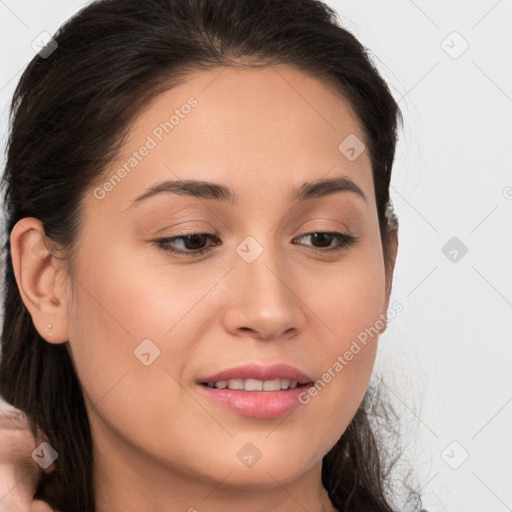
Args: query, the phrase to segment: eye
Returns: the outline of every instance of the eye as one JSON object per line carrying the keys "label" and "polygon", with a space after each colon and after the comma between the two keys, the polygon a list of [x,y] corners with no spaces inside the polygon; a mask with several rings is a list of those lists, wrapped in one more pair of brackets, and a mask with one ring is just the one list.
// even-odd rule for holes
{"label": "eye", "polygon": [[[354,236],[336,232],[316,232],[314,233],[310,233],[297,238],[294,240],[299,240],[307,238],[311,241],[320,245],[320,247],[313,247],[314,251],[319,252],[339,251],[347,248],[353,245],[357,242],[358,238]],[[331,243],[333,240],[338,241],[338,244],[333,246]]]}
{"label": "eye", "polygon": [[[181,256],[190,257],[198,256],[210,251],[212,246],[222,244],[216,233],[200,233],[186,232],[188,234],[154,240],[155,245],[165,252]],[[322,253],[333,251],[340,251],[353,245],[358,241],[358,237],[337,232],[316,232],[303,235],[293,240],[301,240],[309,238],[311,242],[318,245],[312,249],[313,252]],[[181,244],[182,248],[176,248],[177,241]],[[214,240],[213,244],[207,245],[209,240]],[[338,243],[333,245],[333,240]],[[298,244],[294,241],[291,243]]]}
{"label": "eye", "polygon": [[[154,241],[159,248],[168,253],[186,256],[195,256],[200,255],[210,250],[208,246],[204,247],[203,244],[210,239],[214,239],[219,242],[220,242],[216,234],[206,233],[187,233],[189,234],[159,239]],[[177,248],[171,243],[176,241],[182,241],[186,250]],[[217,242],[215,245],[219,245]]]}

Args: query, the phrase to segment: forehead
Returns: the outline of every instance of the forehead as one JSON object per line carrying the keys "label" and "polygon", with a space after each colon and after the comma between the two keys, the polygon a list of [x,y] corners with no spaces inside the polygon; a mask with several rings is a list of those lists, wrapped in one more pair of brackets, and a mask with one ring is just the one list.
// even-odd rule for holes
{"label": "forehead", "polygon": [[[122,150],[105,174],[107,180],[123,166],[126,170],[121,181],[113,186],[104,204],[116,202],[119,209],[123,210],[146,188],[160,181],[172,179],[194,179],[228,184],[241,200],[247,195],[260,202],[275,193],[291,197],[290,190],[299,188],[304,182],[344,175],[352,178],[372,198],[372,179],[368,150],[355,159],[348,158],[343,151],[344,141],[357,141],[364,147],[363,130],[349,103],[334,86],[293,67],[281,65],[258,68],[221,68],[191,73],[181,84],[158,95],[141,111],[131,124],[129,134]],[[146,146],[144,157],[133,155]]]}

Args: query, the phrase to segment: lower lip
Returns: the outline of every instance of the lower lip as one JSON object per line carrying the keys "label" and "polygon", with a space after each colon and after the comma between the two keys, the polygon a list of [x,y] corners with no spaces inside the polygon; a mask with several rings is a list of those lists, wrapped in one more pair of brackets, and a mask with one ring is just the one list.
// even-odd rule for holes
{"label": "lower lip", "polygon": [[256,418],[278,418],[287,414],[302,404],[299,400],[300,395],[307,392],[309,386],[299,386],[293,389],[274,391],[248,391],[212,388],[204,385],[198,384],[198,386],[208,397],[230,410],[244,416]]}

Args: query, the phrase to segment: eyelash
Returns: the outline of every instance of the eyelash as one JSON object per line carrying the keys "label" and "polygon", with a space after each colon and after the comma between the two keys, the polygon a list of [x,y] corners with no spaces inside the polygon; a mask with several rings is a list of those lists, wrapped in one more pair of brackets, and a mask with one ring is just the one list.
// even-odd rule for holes
{"label": "eyelash", "polygon": [[[164,238],[153,240],[157,247],[167,253],[188,257],[197,257],[205,253],[210,251],[211,246],[200,249],[186,251],[174,248],[169,242],[175,240],[183,239],[199,235],[204,235],[210,238],[218,238],[217,234],[188,232],[188,233],[171,237]],[[308,252],[320,253],[333,252],[344,250],[354,245],[358,242],[359,238],[354,236],[336,232],[312,232],[300,236],[296,239],[300,239],[309,236],[321,234],[333,236],[340,241],[340,245],[333,247],[308,249]]]}

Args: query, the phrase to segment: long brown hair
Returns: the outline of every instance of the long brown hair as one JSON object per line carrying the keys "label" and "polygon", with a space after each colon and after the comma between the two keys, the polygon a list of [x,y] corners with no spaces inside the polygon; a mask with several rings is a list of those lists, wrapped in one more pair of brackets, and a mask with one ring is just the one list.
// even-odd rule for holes
{"label": "long brown hair", "polygon": [[[331,81],[350,103],[362,125],[371,160],[379,224],[386,265],[388,265],[388,234],[398,226],[389,199],[389,186],[401,111],[361,43],[342,26],[333,10],[317,0],[102,0],[93,2],[67,21],[53,36],[59,46],[33,58],[20,79],[12,101],[7,157],[4,177],[7,221],[5,246],[5,288],[0,369],[0,392],[7,401],[28,414],[34,434],[41,431],[59,454],[53,476],[43,478],[38,494],[62,512],[94,512],[92,442],[90,428],[80,385],[65,345],[47,344],[38,333],[22,300],[13,275],[9,238],[14,223],[27,216],[41,220],[47,238],[64,250],[71,262],[81,216],[81,199],[98,180],[121,146],[128,131],[129,121],[157,94],[176,85],[192,70],[207,70],[222,66],[262,66],[287,63],[322,79]],[[388,466],[376,432],[371,428],[371,388],[344,434],[323,460],[322,480],[335,507],[341,511],[392,512],[386,488]]]}

